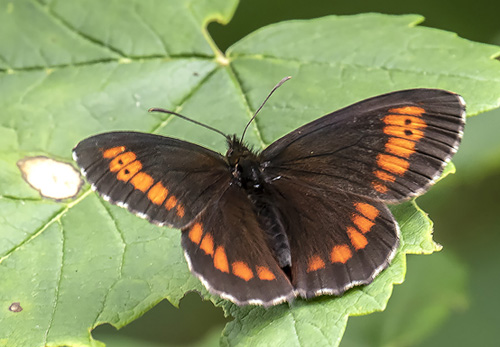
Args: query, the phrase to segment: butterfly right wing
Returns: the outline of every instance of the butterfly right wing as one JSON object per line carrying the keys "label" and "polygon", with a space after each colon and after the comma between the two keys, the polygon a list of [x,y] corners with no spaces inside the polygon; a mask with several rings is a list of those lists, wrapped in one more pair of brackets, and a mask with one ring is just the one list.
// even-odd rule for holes
{"label": "butterfly right wing", "polygon": [[344,192],[340,190],[308,185],[302,182],[284,177],[273,182],[273,189],[277,190],[274,203],[280,214],[289,239],[291,258],[291,280],[297,294],[306,299],[325,294],[340,295],[353,286],[371,283],[380,272],[387,267],[395,255],[399,242],[399,228],[390,211],[384,203]]}
{"label": "butterfly right wing", "polygon": [[411,89],[389,93],[364,100],[322,117],[297,129],[273,143],[262,152],[263,169],[269,177],[285,177],[371,198],[389,203],[397,203],[422,194],[439,178],[446,164],[457,150],[462,136],[465,122],[465,103],[459,95],[447,91],[435,89]]}
{"label": "butterfly right wing", "polygon": [[226,162],[220,154],[197,145],[176,139],[152,134],[133,132],[112,132],[92,136],[80,142],[73,150],[73,156],[88,181],[97,192],[110,202],[126,208],[137,215],[159,225],[167,225],[180,228],[190,223],[207,205],[210,200],[218,197],[213,195],[221,190],[216,188],[231,177]]}
{"label": "butterfly right wing", "polygon": [[414,89],[395,92],[364,100],[320,118],[297,129],[273,143],[261,153],[262,169],[268,179],[267,183],[277,199],[275,205],[280,209],[290,243],[292,263],[292,281],[299,295],[307,298],[322,294],[339,294],[356,285],[370,283],[377,274],[389,265],[399,244],[399,228],[392,215],[384,203],[400,202],[424,193],[441,174],[446,164],[458,148],[465,122],[465,104],[459,95],[444,90],[426,89]]}

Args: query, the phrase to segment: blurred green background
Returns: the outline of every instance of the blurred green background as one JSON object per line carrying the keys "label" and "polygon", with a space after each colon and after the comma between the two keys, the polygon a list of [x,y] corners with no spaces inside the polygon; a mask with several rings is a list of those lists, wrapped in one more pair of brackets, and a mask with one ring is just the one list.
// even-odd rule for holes
{"label": "blurred green background", "polygon": [[[341,346],[497,346],[500,304],[498,295],[500,284],[500,186],[500,109],[468,119],[461,149],[453,160],[458,172],[438,184],[417,201],[435,223],[434,239],[444,247],[441,252],[428,256],[409,255],[407,278],[403,284],[396,286],[386,311],[362,317],[351,317]],[[455,32],[461,37],[480,42],[500,45],[499,3],[488,0],[467,1],[423,0],[417,2],[381,1],[273,0],[241,0],[233,19],[226,27],[215,23],[209,24],[209,31],[222,51],[244,36],[262,26],[284,20],[369,12],[396,14],[422,14],[427,20],[421,25]],[[217,345],[218,339],[226,321],[221,310],[213,307],[211,303],[202,301],[196,293],[190,293],[180,302],[180,310],[164,301],[136,321],[118,331],[108,325],[99,327],[93,331],[94,337],[110,346],[197,346]]]}

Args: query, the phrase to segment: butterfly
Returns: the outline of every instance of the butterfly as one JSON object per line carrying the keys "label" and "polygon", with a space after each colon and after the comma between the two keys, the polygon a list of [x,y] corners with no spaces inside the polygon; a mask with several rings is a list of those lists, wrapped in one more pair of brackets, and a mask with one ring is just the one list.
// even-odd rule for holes
{"label": "butterfly", "polygon": [[[340,295],[354,286],[369,284],[392,260],[399,244],[400,232],[398,225],[386,204],[399,203],[422,194],[439,178],[446,164],[457,150],[462,136],[465,122],[465,103],[462,97],[449,91],[434,89],[409,89],[372,97],[324,116],[300,127],[272,143],[262,151],[253,151],[239,137],[225,135],[228,147],[225,156],[201,146],[174,138],[136,132],[112,132],[95,135],[80,142],[73,150],[73,157],[91,185],[104,199],[156,224],[182,229],[182,245],[189,268],[201,281],[210,292],[239,305],[249,304],[270,306],[299,297],[308,299],[321,295]],[[155,109],[181,116],[173,112]]]}

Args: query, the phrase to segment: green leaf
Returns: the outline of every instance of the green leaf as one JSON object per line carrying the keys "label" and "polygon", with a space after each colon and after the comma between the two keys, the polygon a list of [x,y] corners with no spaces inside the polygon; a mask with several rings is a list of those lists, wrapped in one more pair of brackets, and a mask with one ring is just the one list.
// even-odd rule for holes
{"label": "green leaf", "polygon": [[[237,1],[63,1],[0,1],[0,32],[5,33],[0,40],[0,187],[0,276],[3,280],[0,295],[0,345],[100,345],[90,334],[91,329],[107,322],[118,328],[136,319],[165,297],[176,305],[187,291],[196,290],[234,317],[223,332],[222,344],[255,343],[298,345],[339,344],[349,315],[361,315],[385,308],[394,284],[404,281],[406,253],[429,253],[439,248],[431,239],[432,223],[413,201],[392,208],[402,230],[402,245],[391,266],[370,285],[353,289],[340,298],[325,297],[310,301],[296,300],[291,307],[282,305],[265,310],[259,307],[238,307],[211,296],[189,272],[181,251],[179,230],[157,227],[99,199],[87,186],[75,200],[57,201],[44,199],[24,181],[15,163],[26,156],[42,155],[71,163],[71,149],[78,141],[90,135],[110,130],[134,130],[174,136],[223,152],[226,144],[219,136],[180,119],[146,113],[149,107],[162,107],[179,112],[231,134],[239,133],[274,84],[286,75],[294,76],[268,102],[245,139],[261,148],[300,125],[345,105],[380,93],[411,87],[433,87],[454,90],[465,97],[471,115],[499,106],[500,89],[499,48],[463,40],[450,33],[416,26],[423,19],[418,16],[391,16],[375,14],[284,22],[261,29],[232,46],[224,57],[205,31],[208,21],[229,22]],[[15,313],[6,308],[18,301],[23,310]]]}
{"label": "green leaf", "polygon": [[465,285],[467,276],[463,264],[448,252],[441,252],[432,257],[410,257],[408,261],[408,274],[404,284],[397,287],[383,315],[379,313],[367,316],[353,318],[347,328],[346,333],[340,346],[405,346],[418,345],[420,341],[439,328],[442,322],[450,315],[452,310],[462,309],[467,306]]}

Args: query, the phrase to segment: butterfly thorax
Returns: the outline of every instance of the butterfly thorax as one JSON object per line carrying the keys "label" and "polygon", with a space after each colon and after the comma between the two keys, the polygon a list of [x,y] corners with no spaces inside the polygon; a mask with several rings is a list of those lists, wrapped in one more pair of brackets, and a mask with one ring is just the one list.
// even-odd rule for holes
{"label": "butterfly thorax", "polygon": [[272,201],[273,189],[262,169],[261,163],[257,154],[233,135],[233,137],[228,139],[228,149],[226,157],[235,182],[244,189],[251,202],[261,227],[265,232],[268,238],[269,247],[273,250],[276,259],[282,268],[291,268],[291,257],[289,241],[285,229],[285,225],[281,213],[276,207],[276,203]]}

